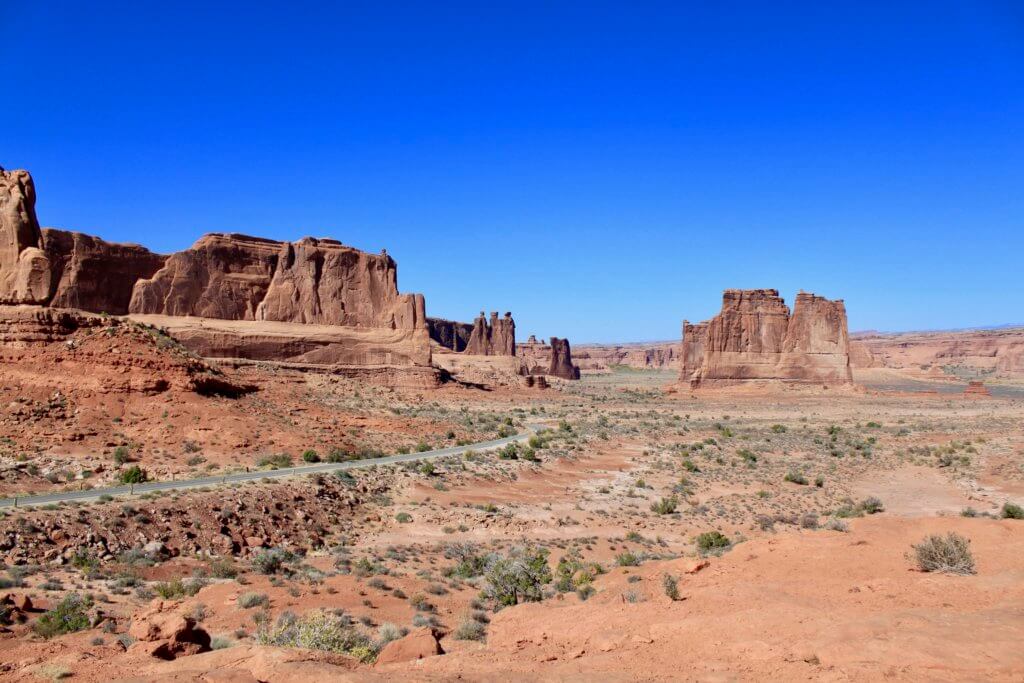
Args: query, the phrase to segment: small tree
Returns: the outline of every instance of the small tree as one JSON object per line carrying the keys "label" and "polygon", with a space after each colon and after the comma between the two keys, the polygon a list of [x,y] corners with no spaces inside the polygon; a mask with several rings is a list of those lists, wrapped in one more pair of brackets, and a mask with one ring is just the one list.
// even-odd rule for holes
{"label": "small tree", "polygon": [[139,465],[133,465],[133,466],[121,472],[119,476],[120,482],[123,484],[136,484],[144,482],[147,480],[147,474]]}

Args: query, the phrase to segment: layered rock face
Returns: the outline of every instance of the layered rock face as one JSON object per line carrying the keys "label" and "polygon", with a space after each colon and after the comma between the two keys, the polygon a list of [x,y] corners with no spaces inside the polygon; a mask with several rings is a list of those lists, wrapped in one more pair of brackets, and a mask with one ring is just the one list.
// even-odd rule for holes
{"label": "layered rock face", "polygon": [[143,247],[131,244],[112,244],[85,234],[47,228],[42,230],[42,245],[51,266],[51,295],[47,304],[59,308],[70,308],[120,315],[128,312],[133,288],[139,280],[151,277],[164,265],[165,257],[151,252]]}
{"label": "layered rock face", "polygon": [[726,290],[720,314],[709,321],[695,325],[684,323],[681,380],[695,387],[764,380],[832,384],[852,382],[845,306],[841,300],[832,301],[809,293],[799,293],[792,313],[776,289]]}
{"label": "layered rock face", "polygon": [[457,352],[463,352],[467,347],[474,328],[473,324],[427,317],[427,325],[430,338],[442,347]]}
{"label": "layered rock face", "polygon": [[667,342],[616,344],[591,344],[575,346],[573,350],[573,362],[583,370],[607,370],[617,366],[648,370],[665,369],[674,369],[680,367],[680,342]]}
{"label": "layered rock face", "polygon": [[168,257],[164,266],[150,278],[136,283],[128,313],[142,315],[190,316],[230,320],[268,321],[304,324],[395,329],[426,329],[425,307],[421,295],[399,294],[397,287],[397,265],[387,254],[373,255],[345,246],[334,240],[305,238],[297,242],[281,242],[235,234],[211,234],[203,237],[191,248]]}
{"label": "layered rock face", "polygon": [[[190,249],[167,256],[155,254],[138,245],[114,244],[80,233],[40,228],[35,212],[35,187],[27,171],[0,171],[0,304],[29,304],[113,314],[172,319],[192,318],[285,325],[272,330],[200,328],[183,330],[194,349],[239,354],[233,357],[306,362],[351,363],[357,365],[430,365],[430,351],[423,295],[398,293],[396,263],[385,252],[370,255],[334,240],[305,238],[296,242],[281,242],[234,234],[209,234],[199,239]],[[492,354],[514,345],[514,325],[508,315],[481,341]],[[307,336],[302,326],[317,328]]]}
{"label": "layered rock face", "polygon": [[510,312],[506,312],[503,318],[499,318],[497,312],[491,312],[489,323],[483,312],[475,319],[465,352],[474,355],[516,356],[515,324]]}
{"label": "layered rock face", "polygon": [[552,337],[550,340],[551,354],[550,366],[548,372],[549,375],[571,380],[578,380],[580,377],[580,369],[573,365],[569,340]]}

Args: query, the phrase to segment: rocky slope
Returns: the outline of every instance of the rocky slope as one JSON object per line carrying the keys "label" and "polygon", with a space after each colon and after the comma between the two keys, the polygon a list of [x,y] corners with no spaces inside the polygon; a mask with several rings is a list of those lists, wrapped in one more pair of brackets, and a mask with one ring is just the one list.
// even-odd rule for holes
{"label": "rocky slope", "polygon": [[845,307],[841,300],[833,301],[805,292],[799,293],[792,313],[775,289],[725,290],[720,314],[700,326],[684,321],[682,381],[694,387],[731,384],[760,380],[835,384],[852,383]]}

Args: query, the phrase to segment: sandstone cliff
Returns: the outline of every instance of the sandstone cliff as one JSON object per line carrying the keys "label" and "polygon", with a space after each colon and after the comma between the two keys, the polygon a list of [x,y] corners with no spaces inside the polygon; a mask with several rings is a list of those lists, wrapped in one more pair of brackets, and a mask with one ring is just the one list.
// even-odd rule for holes
{"label": "sandstone cliff", "polygon": [[832,301],[807,293],[799,293],[792,313],[775,289],[725,291],[720,314],[699,326],[684,322],[681,380],[694,387],[763,380],[832,384],[852,382],[845,306],[841,300]]}
{"label": "sandstone cliff", "polygon": [[[376,365],[430,365],[430,351],[423,295],[398,293],[396,263],[384,252],[378,255],[365,253],[334,240],[305,238],[296,242],[282,242],[234,234],[210,234],[202,237],[189,249],[167,256],[155,254],[138,245],[114,244],[80,233],[40,228],[35,211],[35,189],[30,173],[0,169],[0,304],[30,304],[138,317],[187,318],[286,324],[265,334],[253,329],[214,330],[212,326],[184,326],[195,350],[239,352],[238,358],[322,360],[335,364]],[[508,316],[488,329],[487,342],[494,353],[514,353],[514,324]],[[348,334],[347,329],[366,330],[368,334]],[[302,325],[319,328],[307,335]],[[320,328],[339,328],[337,334]]]}
{"label": "sandstone cliff", "polygon": [[590,344],[573,346],[573,362],[582,370],[606,370],[619,366],[637,369],[656,370],[678,368],[681,348],[679,341],[667,342],[613,344]]}

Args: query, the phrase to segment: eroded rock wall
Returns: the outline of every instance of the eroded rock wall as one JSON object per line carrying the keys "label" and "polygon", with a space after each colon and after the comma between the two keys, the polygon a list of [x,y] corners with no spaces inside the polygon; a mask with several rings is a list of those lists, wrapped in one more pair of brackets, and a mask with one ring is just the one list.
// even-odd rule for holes
{"label": "eroded rock wall", "polygon": [[475,355],[516,356],[515,323],[510,313],[506,312],[500,319],[497,312],[491,312],[489,322],[482,311],[474,322],[466,348],[464,353]]}
{"label": "eroded rock wall", "polygon": [[474,328],[473,324],[427,317],[427,325],[430,338],[442,347],[455,352],[462,352],[466,349]]}
{"label": "eroded rock wall", "polygon": [[832,384],[852,383],[845,305],[841,300],[832,301],[809,293],[799,293],[792,313],[775,289],[725,290],[721,312],[709,321],[695,325],[684,323],[682,380],[694,387],[764,380]]}
{"label": "eroded rock wall", "polygon": [[568,340],[553,337],[550,339],[551,355],[550,367],[547,374],[569,380],[578,380],[580,377],[580,369],[573,364],[570,345]]}

